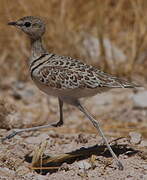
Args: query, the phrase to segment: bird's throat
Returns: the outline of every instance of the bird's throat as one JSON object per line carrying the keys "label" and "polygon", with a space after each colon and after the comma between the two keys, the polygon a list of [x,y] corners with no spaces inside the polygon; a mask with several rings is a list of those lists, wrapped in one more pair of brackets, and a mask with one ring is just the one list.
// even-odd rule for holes
{"label": "bird's throat", "polygon": [[31,39],[31,59],[33,59],[33,60],[38,58],[43,55],[43,54],[47,52],[43,46],[42,41],[42,39],[40,38],[37,39],[33,40],[35,39]]}

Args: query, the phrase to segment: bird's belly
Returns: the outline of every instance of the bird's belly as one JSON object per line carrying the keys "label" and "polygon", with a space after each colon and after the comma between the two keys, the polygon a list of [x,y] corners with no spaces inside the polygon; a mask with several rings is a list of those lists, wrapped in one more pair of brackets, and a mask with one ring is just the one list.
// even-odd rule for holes
{"label": "bird's belly", "polygon": [[98,93],[104,92],[108,90],[108,88],[99,87],[97,88],[72,88],[74,89],[70,88],[64,89],[53,88],[44,84],[40,83],[37,81],[35,81],[36,86],[42,91],[47,94],[52,96],[61,97],[65,96],[68,97],[77,98],[77,99],[85,97],[90,97],[96,95]]}
{"label": "bird's belly", "polygon": [[39,81],[34,81],[36,85],[40,90],[46,94],[53,96],[54,96],[58,97],[60,92],[59,90],[46,85],[38,82]]}

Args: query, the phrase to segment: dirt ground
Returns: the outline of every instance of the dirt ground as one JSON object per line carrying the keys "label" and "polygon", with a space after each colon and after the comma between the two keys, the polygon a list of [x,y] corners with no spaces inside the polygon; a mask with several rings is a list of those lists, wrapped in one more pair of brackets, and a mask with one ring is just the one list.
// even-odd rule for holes
{"label": "dirt ground", "polygon": [[[85,0],[48,0],[20,0],[11,1],[5,0],[0,0],[0,89],[0,180],[71,180],[75,179],[104,180],[147,180],[147,90],[147,50],[147,0],[134,0],[130,1],[118,0],[97,0],[93,1]],[[146,86],[144,90],[138,89],[133,90],[129,89],[119,89],[109,91],[81,101],[87,109],[101,125],[113,149],[125,167],[123,171],[118,170],[115,162],[110,155],[100,136],[87,118],[75,108],[65,104],[64,109],[64,126],[57,128],[50,128],[34,132],[28,132],[17,135],[12,139],[2,142],[1,138],[6,137],[13,129],[22,128],[33,127],[50,123],[56,121],[59,117],[58,102],[56,98],[48,97],[39,91],[30,79],[27,66],[30,53],[30,45],[26,36],[20,31],[6,25],[9,22],[29,15],[42,17],[45,22],[47,31],[44,37],[45,45],[49,52],[55,53],[80,59],[103,70],[108,73],[129,79],[143,86]]]}
{"label": "dirt ground", "polygon": [[[69,180],[76,179],[107,179],[111,180],[118,179],[125,179],[132,180],[147,179],[147,133],[146,118],[147,110],[145,109],[136,108],[133,99],[134,94],[136,94],[138,90],[134,91],[130,90],[118,89],[120,90],[111,91],[104,93],[83,101],[83,103],[96,119],[100,121],[102,127],[113,149],[125,167],[123,171],[118,170],[115,162],[110,155],[109,152],[94,128],[81,112],[71,106],[65,105],[64,110],[64,117],[65,124],[63,127],[48,129],[32,132],[28,132],[17,135],[12,139],[0,142],[0,179],[4,180],[15,179],[22,180],[35,179],[33,180],[61,179]],[[29,127],[46,124],[58,120],[58,107],[57,100],[52,97],[48,98],[35,87],[32,82],[24,83],[11,81],[1,84],[2,88],[1,97],[7,97],[0,100],[0,114],[1,118],[0,125],[0,136],[3,137],[9,134],[13,128],[20,128]]]}

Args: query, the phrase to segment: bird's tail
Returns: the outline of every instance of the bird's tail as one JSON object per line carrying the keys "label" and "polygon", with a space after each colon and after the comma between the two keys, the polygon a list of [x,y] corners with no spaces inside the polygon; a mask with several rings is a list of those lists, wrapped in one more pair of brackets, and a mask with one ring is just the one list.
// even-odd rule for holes
{"label": "bird's tail", "polygon": [[131,82],[127,80],[115,77],[111,77],[111,82],[108,82],[110,83],[105,86],[109,87],[108,86],[111,88],[133,88],[142,87],[142,86],[133,82]]}

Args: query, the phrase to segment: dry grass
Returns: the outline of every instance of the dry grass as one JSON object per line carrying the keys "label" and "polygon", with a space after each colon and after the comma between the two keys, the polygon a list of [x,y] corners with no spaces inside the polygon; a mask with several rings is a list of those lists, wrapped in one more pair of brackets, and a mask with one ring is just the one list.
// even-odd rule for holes
{"label": "dry grass", "polygon": [[[120,75],[124,74],[129,76],[135,73],[143,75],[146,75],[146,71],[147,64],[145,61],[147,57],[146,49],[147,45],[147,33],[146,29],[147,19],[147,0],[102,0],[95,0],[91,1],[87,0],[80,0],[76,1],[72,0],[49,0],[51,1],[43,0],[28,0],[30,1],[22,0],[1,0],[0,13],[0,25],[1,29],[0,34],[0,65],[1,63],[0,77],[9,77],[12,75],[19,80],[28,80],[26,64],[22,60],[28,59],[29,51],[29,44],[19,30],[17,33],[15,28],[11,28],[6,25],[8,21],[15,20],[23,16],[30,15],[34,15],[44,17],[48,28],[46,35],[46,43],[49,50],[60,54],[83,58],[90,63],[91,59],[88,57],[81,54],[82,39],[81,32],[85,32],[98,37],[101,45],[101,60],[99,64],[97,63],[94,65],[100,66],[106,71]],[[103,43],[104,36],[108,38],[122,50],[127,55],[127,63],[117,63],[120,61],[113,59],[113,67],[109,64],[109,60],[106,59],[105,50]]]}

